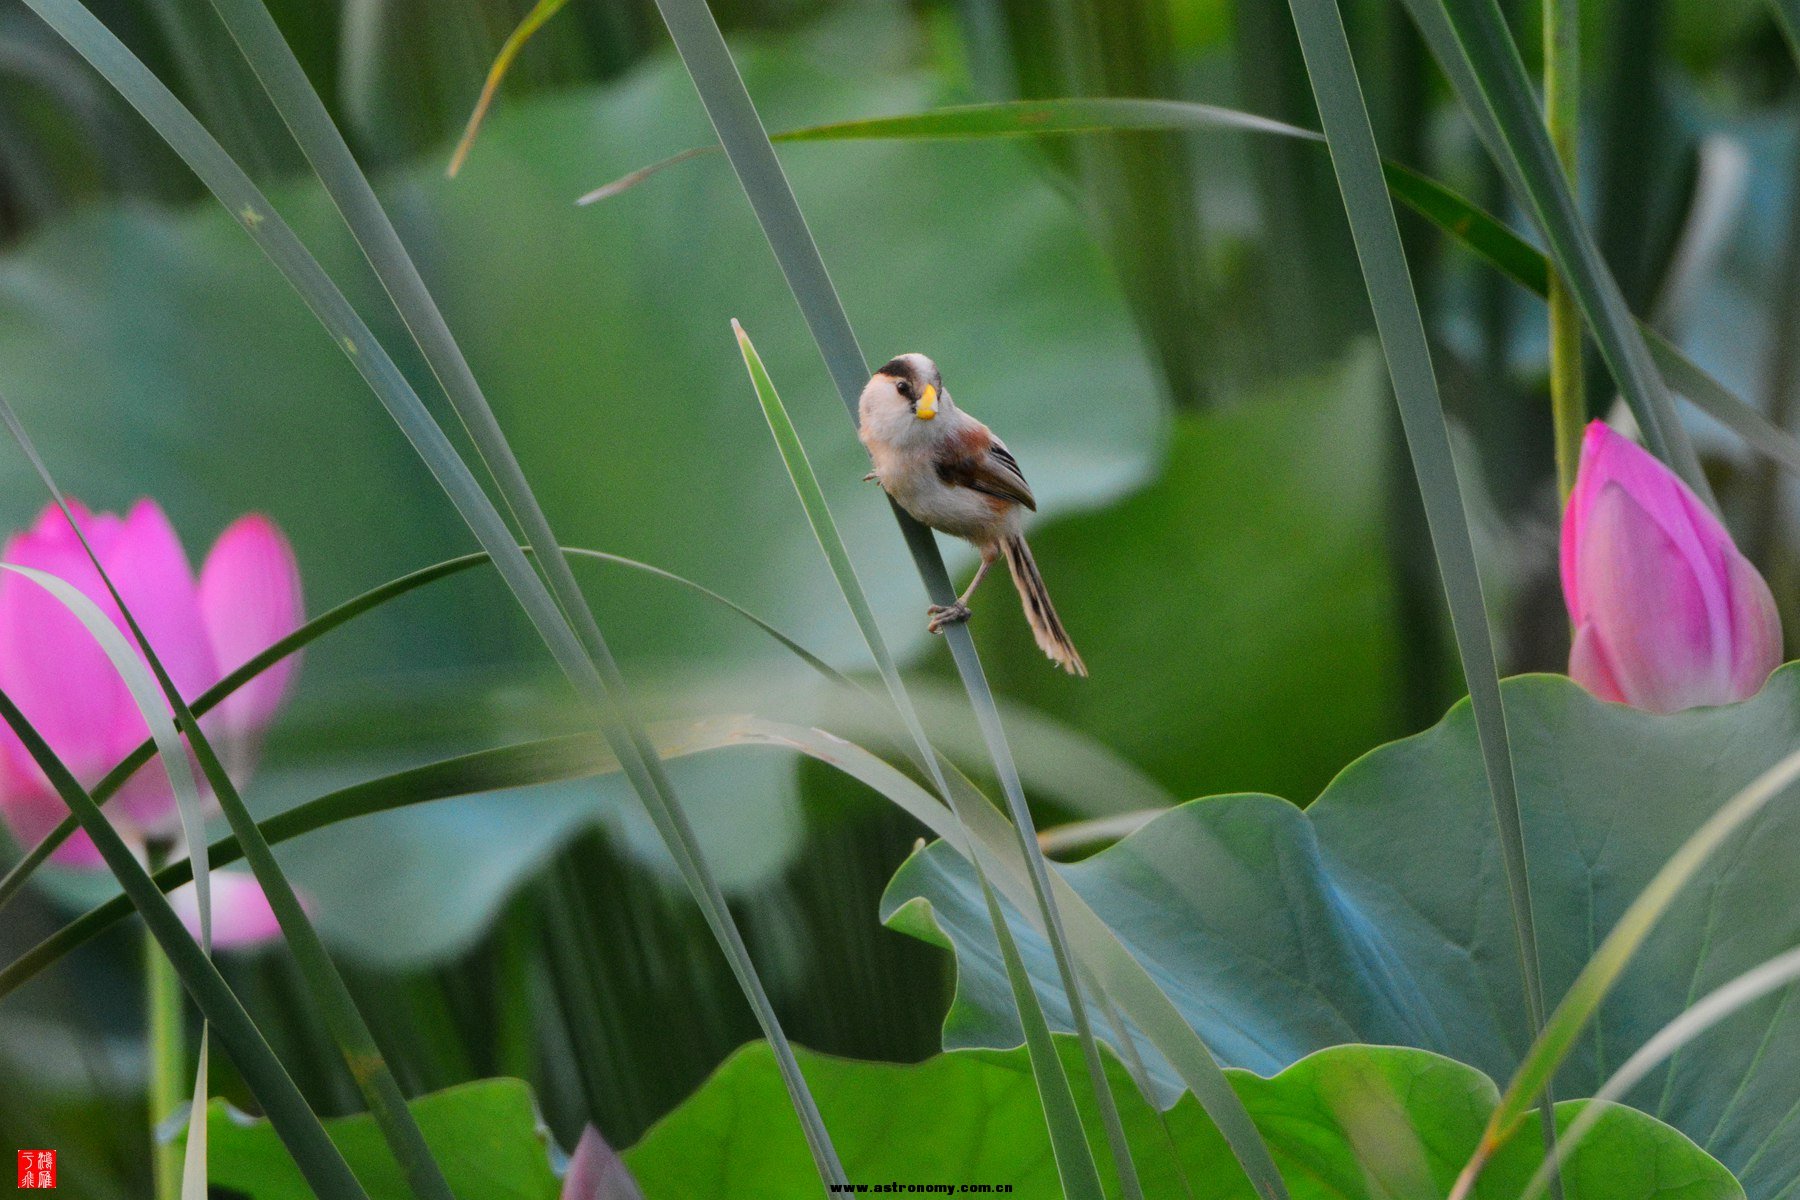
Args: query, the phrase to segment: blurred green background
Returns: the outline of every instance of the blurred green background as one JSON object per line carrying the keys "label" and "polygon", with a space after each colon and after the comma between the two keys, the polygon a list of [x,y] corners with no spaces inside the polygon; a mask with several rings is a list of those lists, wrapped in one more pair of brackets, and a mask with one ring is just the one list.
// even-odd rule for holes
{"label": "blurred green background", "polygon": [[[803,145],[782,155],[862,341],[872,355],[930,353],[959,401],[1008,439],[1042,502],[1032,542],[1092,679],[1057,676],[1036,652],[1005,583],[989,583],[974,623],[1044,824],[1210,793],[1254,789],[1305,802],[1361,752],[1434,722],[1459,692],[1435,575],[1328,161],[1314,146],[1223,132],[978,142]],[[390,207],[564,542],[644,559],[727,593],[848,672],[865,660],[756,410],[727,322],[743,320],[793,411],[889,636],[926,682],[949,683],[948,655],[922,628],[923,597],[808,335],[725,162],[702,157],[587,209],[577,195],[712,135],[649,0],[576,0],[526,47],[460,177],[444,178],[449,150],[524,0],[277,0],[270,6]],[[295,540],[312,612],[474,545],[453,511],[352,370],[286,285],[146,127],[20,5],[0,6],[0,383],[66,487],[98,509],[156,496],[196,554],[239,512],[267,511]],[[527,1078],[565,1145],[587,1119],[626,1145],[755,1028],[627,788],[600,782],[499,793],[346,823],[283,850],[406,1086],[418,1090],[497,1073]],[[1587,5],[1582,196],[1628,300],[1735,390],[1785,421],[1800,368],[1799,95],[1779,35],[1753,0],[1620,0]],[[722,0],[714,5],[770,129],[985,99],[1086,94],[1181,97],[1317,124],[1285,0]],[[794,1039],[823,1051],[908,1062],[934,1051],[951,988],[947,958],[877,924],[876,898],[920,831],[852,784],[768,750],[726,750],[673,769]],[[565,692],[499,581],[478,571],[429,588],[316,645],[248,799],[266,812],[404,765],[569,728]],[[1563,662],[1542,306],[1402,217],[1470,493],[1505,670],[1555,669]],[[120,929],[9,999],[0,1027],[0,1124],[20,1144],[92,1130],[90,1195],[135,1196],[145,1187],[138,939]],[[805,720],[834,702],[805,667],[743,622],[669,584],[604,565],[577,567],[641,702],[653,717],[753,711]],[[204,0],[104,0],[92,6],[198,113],[359,301],[378,289]],[[1396,4],[1343,3],[1385,150],[1520,222]],[[292,967],[278,950],[231,961],[228,970],[322,1112],[357,1107]],[[1794,499],[1730,440],[1695,422],[1730,519],[1785,601],[1797,561],[1774,516]],[[64,873],[21,899],[0,927],[10,959],[105,889]],[[22,526],[42,502],[25,462],[0,454],[0,524]],[[934,732],[971,742],[953,689],[928,689]],[[1537,44],[1536,6],[1506,4],[1523,47]],[[1611,387],[1596,366],[1589,395],[1604,413]],[[400,357],[431,404],[424,364]]]}

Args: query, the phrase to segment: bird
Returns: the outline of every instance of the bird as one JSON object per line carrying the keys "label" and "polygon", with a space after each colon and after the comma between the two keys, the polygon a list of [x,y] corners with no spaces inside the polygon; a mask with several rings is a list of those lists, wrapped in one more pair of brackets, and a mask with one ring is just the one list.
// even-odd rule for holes
{"label": "bird", "polygon": [[916,351],[892,358],[872,376],[859,399],[859,438],[869,453],[873,469],[864,478],[878,483],[893,501],[923,525],[974,544],[982,558],[973,580],[953,604],[929,606],[927,628],[934,634],[971,617],[970,599],[995,561],[1004,556],[1037,644],[1057,667],[1083,678],[1089,673],[1057,614],[1021,529],[1024,511],[1036,511],[1036,500],[1015,457],[987,426],[955,405],[935,362]]}

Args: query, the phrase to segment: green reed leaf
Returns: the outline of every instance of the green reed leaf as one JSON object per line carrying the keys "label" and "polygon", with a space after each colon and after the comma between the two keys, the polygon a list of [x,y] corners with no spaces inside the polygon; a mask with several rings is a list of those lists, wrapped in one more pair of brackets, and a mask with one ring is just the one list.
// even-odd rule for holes
{"label": "green reed leaf", "polygon": [[[1186,131],[1231,130],[1323,143],[1321,133],[1245,112],[1185,102],[1120,98],[1085,98],[1002,102],[946,108],[891,117],[835,122],[776,133],[770,139],[777,143],[896,139],[947,140],[1140,130]],[[1433,222],[1450,237],[1540,297],[1548,297],[1548,265],[1544,255],[1495,218],[1445,185],[1401,164],[1386,160],[1382,166],[1390,194]],[[1667,382],[1694,405],[1738,434],[1753,449],[1800,473],[1800,442],[1731,392],[1643,320],[1635,325]],[[580,203],[590,203],[619,194],[665,169],[717,151],[718,147],[695,147],[634,171],[581,197]]]}
{"label": "green reed leaf", "polygon": [[[1426,337],[1372,129],[1336,0],[1289,0],[1371,300],[1450,609],[1452,624],[1475,718],[1484,769],[1500,839],[1530,1027],[1534,1034],[1543,1027],[1545,1008],[1523,828],[1491,635],[1468,519]],[[1542,1110],[1547,1137],[1555,1136],[1550,1104]]]}

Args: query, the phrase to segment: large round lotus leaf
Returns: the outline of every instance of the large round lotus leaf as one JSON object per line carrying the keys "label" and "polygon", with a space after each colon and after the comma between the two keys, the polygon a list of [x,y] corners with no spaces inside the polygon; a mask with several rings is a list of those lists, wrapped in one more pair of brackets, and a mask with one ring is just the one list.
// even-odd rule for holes
{"label": "large round lotus leaf", "polygon": [[[1229,1078],[1267,1142],[1295,1200],[1442,1200],[1498,1099],[1494,1083],[1472,1068],[1424,1051],[1347,1045],[1315,1054],[1271,1079],[1233,1070]],[[850,1180],[874,1193],[907,1194],[908,1185],[1003,1185],[1022,1200],[1050,1200],[1061,1196],[1041,1109],[1024,1052],[959,1051],[907,1066],[834,1059],[802,1051],[799,1056]],[[762,1042],[734,1054],[699,1090],[622,1156],[647,1200],[726,1200],[817,1196],[820,1184],[772,1057]],[[418,1123],[457,1195],[502,1200],[551,1200],[557,1193],[527,1090],[518,1080],[494,1079],[458,1087],[411,1102]],[[1567,1167],[1564,1193],[1573,1200],[1741,1200],[1743,1193],[1727,1171],[1678,1132],[1632,1109],[1614,1106],[1601,1120]],[[1146,1196],[1250,1200],[1255,1196],[1217,1131],[1190,1097],[1161,1117],[1142,1100],[1115,1061],[1108,1073]],[[310,1194],[269,1125],[244,1123],[216,1101],[209,1115],[211,1181],[255,1200],[300,1200]],[[368,1116],[325,1123],[373,1200],[407,1200],[403,1177]],[[1481,1200],[1515,1197],[1543,1155],[1536,1137],[1517,1139],[1491,1162],[1475,1195]],[[1090,1093],[1081,1102],[1099,1160],[1106,1161]],[[1060,1045],[1069,1071],[1080,1072],[1079,1050],[1068,1040]],[[1565,1124],[1582,1106],[1575,1100],[1558,1106]],[[1108,1171],[1108,1195],[1120,1194]]]}
{"label": "large round lotus leaf", "polygon": [[[781,467],[728,325],[741,317],[782,386],[897,645],[923,644],[922,591],[840,404],[737,184],[722,158],[691,163],[605,205],[579,210],[572,201],[597,183],[712,135],[684,70],[664,56],[616,84],[501,108],[459,180],[445,180],[441,153],[380,176],[375,183],[446,313],[563,541],[635,555],[718,587],[840,661],[863,653]],[[475,547],[447,500],[325,331],[228,215],[209,204],[190,211],[92,207],[0,258],[0,380],[61,482],[96,508],[117,508],[146,493],[166,506],[196,559],[226,522],[247,509],[270,512],[293,538],[313,612],[417,567]],[[921,348],[937,356],[957,395],[1004,430],[1030,468],[1046,512],[1099,503],[1142,481],[1159,458],[1166,410],[1116,287],[1074,209],[1018,146],[893,144],[794,149],[787,165],[871,355]],[[523,735],[517,663],[549,671],[548,660],[503,587],[485,570],[446,581],[334,633],[308,651],[293,712],[282,718],[253,805],[297,800],[289,780],[343,776],[343,750],[325,738],[287,738],[296,725],[357,726],[360,745],[444,735],[490,745],[496,728]],[[352,951],[405,963],[468,943],[508,890],[587,814],[605,812],[633,851],[656,844],[622,786],[480,798],[368,823],[347,838],[358,854],[298,877],[319,899],[321,924]],[[603,627],[641,694],[726,675],[785,686],[806,670],[744,622],[676,589],[609,568],[577,565]],[[931,73],[823,51],[808,35],[781,49],[747,48],[739,60],[760,104],[778,123],[929,107],[942,85]],[[691,808],[721,878],[741,888],[769,878],[798,851],[792,769],[686,773]],[[276,203],[362,306],[456,438],[457,427],[319,189],[296,184],[277,190]],[[474,692],[486,700],[448,731],[367,715],[372,694],[392,710]],[[22,525],[46,498],[21,455],[0,453],[0,521]],[[1092,421],[1090,397],[1105,395],[1108,419]],[[365,775],[402,763],[356,761]],[[558,680],[535,697],[565,695]]]}
{"label": "large round lotus leaf", "polygon": [[[779,463],[728,323],[741,318],[782,388],[850,540],[866,557],[864,578],[899,641],[922,645],[921,589],[852,429],[739,187],[722,156],[687,164],[603,205],[577,209],[574,199],[596,184],[712,134],[685,70],[662,56],[615,84],[503,107],[454,182],[437,153],[375,180],[562,539],[650,560],[717,586],[762,612],[804,614],[788,622],[824,651],[861,647]],[[293,537],[314,609],[473,543],[472,538],[343,353],[229,216],[211,204],[185,212],[95,207],[57,224],[0,260],[0,370],[10,399],[64,483],[96,507],[119,507],[141,493],[158,496],[196,550],[242,510],[269,511]],[[1031,474],[1046,512],[1102,502],[1143,481],[1159,460],[1167,409],[1119,294],[1077,213],[1019,145],[895,143],[791,149],[787,166],[871,357],[918,348],[936,356],[956,396],[1004,431]],[[504,593],[466,578],[331,640],[312,653],[306,687],[520,657],[547,661]],[[752,45],[738,59],[771,122],[928,107],[943,85],[928,71],[828,60],[803,37],[783,51]],[[596,576],[590,593],[614,647],[633,663],[718,671],[748,658],[789,662],[753,630],[615,576]],[[463,436],[319,188],[294,184],[275,191],[277,204],[365,311],[455,437]],[[22,523],[45,499],[22,458],[0,455],[0,517]]]}
{"label": "large round lotus leaf", "polygon": [[[1389,1047],[1345,1046],[1319,1052],[1272,1078],[1232,1070],[1230,1080],[1265,1139],[1295,1200],[1442,1200],[1476,1143],[1498,1096],[1494,1083],[1472,1068],[1427,1052]],[[1019,1051],[955,1051],[910,1067],[803,1056],[802,1062],[852,1182],[878,1185],[1010,1184],[1016,1197],[1046,1200],[1062,1195],[1027,1057]],[[817,1190],[816,1177],[769,1052],[759,1043],[730,1059],[700,1091],[623,1155],[650,1200],[804,1196]],[[1727,1171],[1677,1131],[1629,1108],[1615,1106],[1577,1153],[1566,1176],[1566,1195],[1577,1200],[1730,1200],[1743,1194]],[[1186,1097],[1160,1121],[1115,1062],[1109,1074],[1146,1196],[1252,1200],[1255,1194],[1215,1128],[1192,1098]],[[1542,1143],[1535,1137],[1515,1139],[1485,1172],[1477,1197],[1516,1197],[1542,1158]],[[1077,1087],[1097,1162],[1110,1162],[1089,1091]],[[1084,1079],[1079,1052],[1066,1040],[1061,1048],[1072,1078]],[[1560,1104],[1559,1117],[1565,1124],[1582,1105]],[[1108,1195],[1120,1194],[1105,1165]]]}
{"label": "large round lotus leaf", "polygon": [[[417,1098],[408,1104],[431,1152],[455,1194],[473,1200],[554,1200],[559,1188],[550,1167],[548,1138],[540,1123],[531,1089],[518,1079],[483,1079]],[[217,1099],[208,1108],[208,1183],[255,1200],[310,1200],[314,1196],[277,1134],[266,1121],[249,1121]],[[365,1114],[324,1122],[328,1132],[371,1200],[406,1200],[414,1195],[373,1118]]]}
{"label": "large round lotus leaf", "polygon": [[[1069,881],[1141,958],[1224,1063],[1271,1073],[1336,1042],[1421,1046],[1508,1078],[1528,1043],[1517,954],[1498,843],[1466,701],[1428,732],[1380,748],[1349,766],[1307,811],[1272,797],[1245,794],[1190,802],[1120,844],[1066,870]],[[1563,677],[1527,676],[1504,683],[1546,989],[1554,1002],[1633,898],[1688,835],[1741,788],[1800,744],[1800,665],[1786,666],[1755,699],[1733,706],[1658,717],[1598,701]],[[1709,862],[1640,952],[1559,1074],[1558,1095],[1585,1096],[1655,1031],[1710,989],[1800,941],[1800,793],[1779,800]],[[1692,1044],[1626,1098],[1680,1129],[1738,1173],[1752,1198],[1789,1194],[1800,1177],[1800,1011],[1785,992],[1753,1005]],[[959,990],[944,1033],[947,1046],[1016,1045],[1020,1039],[981,903],[955,855],[934,844],[904,865],[884,899],[884,917],[957,949]],[[1022,941],[1053,1016],[1067,1017],[1046,946],[1033,936]],[[1146,1046],[1165,1083],[1174,1078]]]}

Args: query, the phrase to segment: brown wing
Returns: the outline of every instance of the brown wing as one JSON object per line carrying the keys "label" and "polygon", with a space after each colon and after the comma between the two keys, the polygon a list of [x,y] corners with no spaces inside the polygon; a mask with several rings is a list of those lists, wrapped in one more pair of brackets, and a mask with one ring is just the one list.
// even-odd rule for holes
{"label": "brown wing", "polygon": [[938,450],[934,463],[939,478],[948,485],[963,487],[1023,505],[1032,511],[1036,509],[1035,498],[1015,459],[1002,443],[982,427],[946,443]]}

